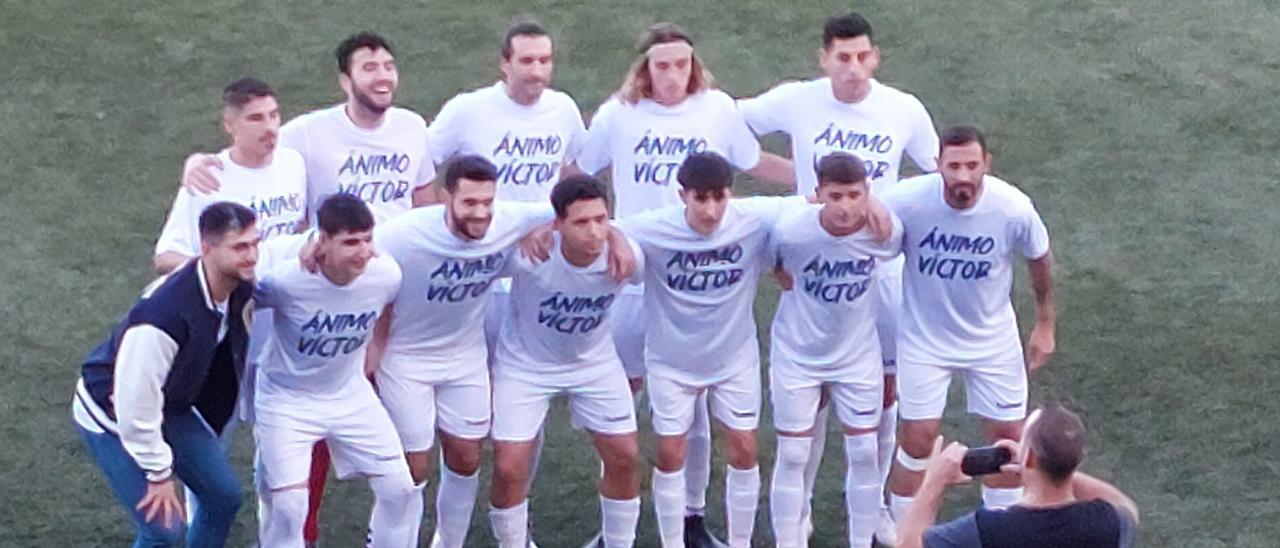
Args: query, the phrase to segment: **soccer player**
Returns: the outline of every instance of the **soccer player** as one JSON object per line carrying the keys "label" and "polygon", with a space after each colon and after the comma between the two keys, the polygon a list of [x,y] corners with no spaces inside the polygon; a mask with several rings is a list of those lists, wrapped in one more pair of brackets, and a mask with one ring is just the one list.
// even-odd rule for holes
{"label": "soccer player", "polygon": [[[301,115],[289,121],[280,130],[280,145],[298,151],[305,161],[307,177],[307,207],[312,217],[323,199],[335,193],[353,194],[365,201],[373,212],[376,222],[381,223],[413,207],[436,202],[430,184],[435,177],[435,169],[426,148],[426,123],[421,116],[409,110],[393,106],[399,78],[391,44],[386,38],[371,32],[362,32],[345,38],[335,50],[339,84],[346,95],[345,103]],[[220,187],[218,171],[225,167],[217,157],[195,153],[185,163],[183,185],[190,190],[209,192]],[[314,453],[311,492],[312,499],[306,533],[307,543],[315,543],[318,537],[317,517],[330,457],[321,442]]]}
{"label": "soccer player", "polygon": [[183,509],[175,477],[192,490],[201,503],[186,532],[187,547],[221,547],[225,543],[241,501],[240,483],[217,437],[234,412],[249,337],[242,313],[251,297],[259,236],[252,210],[230,202],[218,202],[205,209],[199,217],[201,256],[153,283],[103,342],[86,357],[72,404],[74,420],[85,443],[138,532],[134,546],[177,546],[183,534]]}
{"label": "soccer player", "polygon": [[193,194],[180,190],[176,196],[155,248],[154,264],[158,273],[167,274],[200,253],[198,218],[206,206],[218,201],[231,201],[248,207],[255,212],[260,236],[264,241],[283,234],[293,234],[304,224],[306,212],[306,171],[302,157],[293,149],[276,146],[281,122],[275,91],[266,83],[254,78],[241,78],[223,88],[222,124],[232,144],[215,156],[223,167],[218,190],[209,194]]}
{"label": "soccer player", "polygon": [[[906,180],[884,194],[884,201],[904,225],[903,246],[906,262],[903,278],[903,308],[899,335],[901,447],[890,481],[891,507],[900,516],[919,487],[934,440],[938,436],[952,374],[964,377],[968,412],[980,415],[988,440],[1018,439],[1027,407],[1027,374],[1045,364],[1054,351],[1055,306],[1053,294],[1052,259],[1047,231],[1030,199],[1013,185],[988,174],[991,160],[983,134],[973,127],[955,126],[942,132],[938,173]],[[1026,258],[1035,297],[1035,323],[1024,354],[1010,297],[1016,258]],[[1001,475],[984,476],[983,501],[988,508],[1004,508],[1018,501],[1022,492],[1017,476]]]}
{"label": "soccer player", "polygon": [[[399,433],[415,485],[420,492],[430,472],[429,452],[439,431],[444,464],[437,496],[437,527],[431,546],[458,548],[464,544],[476,496],[481,442],[489,434],[491,403],[483,320],[492,282],[501,275],[520,238],[536,226],[551,221],[554,215],[549,205],[495,201],[497,168],[480,156],[462,155],[451,160],[444,173],[445,204],[412,210],[383,225],[374,233],[377,248],[395,259],[404,274],[401,290],[379,320],[384,327],[376,332],[375,342],[382,355],[370,358],[381,397]],[[614,272],[632,269],[628,251],[611,244],[610,263],[626,262]]]}
{"label": "soccer player", "polygon": [[[415,206],[435,202],[429,184],[435,178],[435,170],[426,149],[426,122],[419,114],[393,105],[399,76],[391,45],[383,36],[370,32],[363,32],[344,39],[335,50],[339,83],[347,97],[345,103],[297,116],[280,129],[280,145],[298,150],[306,162],[308,207],[312,214],[325,197],[337,193],[353,194],[368,203],[377,222],[382,222]],[[218,158],[204,154],[195,154],[188,158],[184,171],[184,187],[204,192],[220,188],[218,171],[225,167]]]}
{"label": "soccer player", "polygon": [[808,545],[803,513],[806,499],[804,476],[815,434],[825,433],[825,425],[815,422],[824,389],[829,395],[843,429],[846,464],[844,481],[849,547],[869,548],[876,528],[883,494],[878,465],[877,437],[883,397],[882,365],[875,325],[874,271],[900,252],[901,224],[897,224],[888,242],[877,239],[867,221],[870,190],[862,160],[839,151],[819,160],[817,198],[822,205],[799,208],[784,213],[773,228],[769,243],[781,267],[795,280],[791,289],[783,292],[771,329],[770,381],[773,416],[778,439],[770,499],[775,537],[779,547],[794,548]]}
{"label": "soccer player", "polygon": [[[578,165],[587,173],[597,173],[610,166],[617,219],[625,219],[643,211],[681,204],[675,177],[681,164],[691,152],[714,152],[728,159],[731,164],[763,180],[791,184],[792,168],[787,160],[761,151],[759,143],[738,112],[731,97],[714,87],[714,78],[694,50],[691,36],[673,23],[661,23],[649,28],[622,86],[594,115]],[[703,522],[705,495],[710,479],[711,437],[705,399],[697,404],[694,424],[689,433],[687,478],[688,544],[695,546],[716,544]],[[644,355],[646,315],[642,286],[628,286],[619,299],[614,341],[635,391],[641,388],[645,373]]]}
{"label": "soccer player", "polygon": [[650,313],[644,349],[647,368],[647,385],[657,443],[657,468],[653,476],[653,496],[663,547],[697,545],[685,538],[686,482],[685,475],[686,441],[700,397],[705,395],[712,415],[725,427],[723,442],[728,462],[725,493],[729,546],[744,547],[751,543],[760,485],[755,434],[761,402],[759,350],[752,308],[758,279],[765,262],[766,242],[771,225],[784,207],[801,207],[802,198],[757,197],[731,201],[732,167],[723,157],[710,152],[689,154],[677,173],[683,205],[648,211],[619,221],[620,228],[639,243],[644,255],[646,289],[644,306]]}
{"label": "soccer player", "polygon": [[[622,286],[607,273],[607,243],[610,223],[606,187],[589,176],[577,175],[566,178],[552,189],[556,236],[547,260],[539,264],[518,256],[507,263],[513,276],[511,311],[504,319],[493,363],[493,414],[494,466],[490,518],[495,537],[502,547],[523,548],[528,545],[528,481],[537,439],[553,396],[568,395],[575,425],[588,429],[604,467],[599,486],[603,534],[594,546],[631,547],[640,511],[637,437],[634,405],[625,373],[612,342],[613,307]],[[638,283],[639,273],[630,282]]]}
{"label": "soccer player", "polygon": [[258,379],[254,432],[257,448],[257,484],[261,516],[259,540],[264,547],[303,547],[303,526],[308,506],[308,478],[313,444],[324,439],[335,457],[340,478],[358,474],[367,476],[375,499],[369,529],[371,547],[414,547],[422,508],[414,502],[415,491],[394,425],[363,374],[365,350],[377,317],[398,292],[401,276],[399,268],[392,258],[374,256],[372,240],[373,217],[365,203],[352,195],[338,194],[325,199],[318,211],[318,273],[308,272],[295,257],[260,269],[253,301],[257,307],[273,309],[274,327]]}
{"label": "soccer player", "polygon": [[[836,151],[851,153],[863,160],[873,195],[877,195],[897,181],[904,154],[923,172],[936,171],[937,138],[930,115],[916,97],[875,80],[874,76],[881,60],[870,23],[857,12],[829,18],[824,24],[822,47],[816,52],[825,77],[807,81],[782,84],[755,98],[740,100],[737,104],[747,122],[758,134],[781,132],[789,135],[798,193],[812,194],[817,184],[817,166],[820,159]],[[886,479],[894,451],[897,414],[895,389],[897,317],[901,304],[901,261],[893,261],[877,269],[878,333],[880,337],[885,379],[884,411],[879,431],[879,455],[882,477]],[[810,498],[825,443],[825,429],[818,432],[806,478],[806,496]],[[895,528],[885,509],[876,536],[883,542],[892,544]],[[818,422],[826,424],[825,407]]]}

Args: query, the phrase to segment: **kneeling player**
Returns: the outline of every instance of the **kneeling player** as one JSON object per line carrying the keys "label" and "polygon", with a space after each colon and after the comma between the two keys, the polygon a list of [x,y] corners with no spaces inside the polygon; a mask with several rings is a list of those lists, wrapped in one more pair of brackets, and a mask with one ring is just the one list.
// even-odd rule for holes
{"label": "kneeling player", "polygon": [[[507,263],[512,277],[511,308],[500,329],[493,369],[493,430],[495,467],[491,496],[491,525],[500,547],[527,547],[528,481],[535,442],[553,396],[568,394],[574,424],[590,431],[604,469],[599,487],[603,522],[600,546],[631,547],[640,511],[637,438],[634,406],[626,375],[615,349],[611,332],[611,307],[623,287],[609,275],[606,249],[610,230],[606,187],[589,176],[570,176],[551,190],[557,233],[548,259],[539,265],[520,257]],[[637,274],[630,282],[640,282]]]}
{"label": "kneeling player", "polygon": [[819,160],[817,194],[822,206],[801,207],[784,213],[772,230],[771,244],[780,264],[793,280],[791,289],[784,292],[773,322],[770,367],[771,398],[778,441],[770,502],[777,547],[807,547],[805,471],[815,435],[823,435],[826,426],[816,421],[824,392],[830,397],[844,431],[846,459],[845,490],[849,545],[856,548],[869,547],[876,528],[881,498],[877,434],[880,419],[883,382],[876,326],[873,275],[881,260],[897,256],[902,225],[896,223],[888,242],[876,237],[867,221],[869,190],[863,163],[852,155],[837,152]]}
{"label": "kneeling player", "polygon": [[257,484],[261,505],[260,543],[267,547],[303,547],[303,525],[308,505],[308,477],[314,443],[325,440],[332,453],[339,477],[367,475],[374,495],[370,547],[413,546],[422,506],[413,504],[416,493],[395,427],[363,374],[364,351],[378,315],[398,292],[402,273],[393,259],[374,256],[372,241],[373,216],[363,202],[353,196],[341,194],[328,198],[319,209],[318,273],[310,273],[294,258],[261,272],[255,293],[256,306],[274,309],[272,335],[257,383],[254,431],[259,455]]}

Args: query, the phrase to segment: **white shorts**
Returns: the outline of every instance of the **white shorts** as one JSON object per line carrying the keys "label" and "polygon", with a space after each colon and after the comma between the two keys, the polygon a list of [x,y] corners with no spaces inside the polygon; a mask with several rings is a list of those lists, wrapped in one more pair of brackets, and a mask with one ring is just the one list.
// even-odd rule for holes
{"label": "white shorts", "polygon": [[647,393],[651,404],[653,428],[658,435],[669,436],[685,435],[690,430],[700,395],[706,393],[711,414],[729,429],[742,431],[755,430],[758,425],[761,403],[761,384],[758,367],[744,367],[741,371],[718,383],[705,385],[690,385],[650,372],[647,376]]}
{"label": "white shorts", "polygon": [[635,406],[626,377],[621,367],[615,362],[606,367],[599,367],[599,373],[574,383],[541,382],[528,372],[512,372],[502,368],[495,369],[493,377],[493,439],[497,441],[518,442],[533,440],[541,429],[552,399],[561,394],[569,396],[572,424],[577,428],[584,428],[593,433],[606,434],[626,434],[636,432]]}
{"label": "white shorts", "polygon": [[967,412],[995,421],[1018,421],[1025,418],[1027,410],[1028,385],[1025,367],[1022,363],[975,366],[944,366],[910,363],[902,363],[898,371],[899,413],[904,420],[925,420],[942,418],[946,406],[948,389],[953,373],[960,373],[965,380]]}
{"label": "white shorts", "polygon": [[845,427],[863,429],[879,427],[883,401],[884,379],[877,367],[870,375],[852,373],[846,368],[829,371],[819,371],[782,363],[776,359],[771,361],[769,372],[772,410],[775,429],[784,432],[806,432],[814,426],[823,388],[827,389],[838,418]]}
{"label": "white shorts", "polygon": [[409,378],[394,372],[405,363],[399,363],[393,368],[387,367],[385,362],[377,371],[376,380],[379,394],[398,433],[405,450],[409,452],[426,451],[434,447],[436,429],[464,439],[481,439],[487,436],[490,428],[490,379],[488,369],[484,364],[460,364],[450,369],[450,374],[434,379]]}
{"label": "white shorts", "polygon": [[495,290],[498,286],[499,280],[494,285],[490,292],[484,323],[485,339],[488,350],[489,361],[491,367],[495,353],[499,334],[504,318],[509,312],[510,293],[506,291],[499,292]]}
{"label": "white shorts", "polygon": [[332,455],[335,471],[339,478],[346,479],[357,475],[382,476],[401,474],[407,477],[409,472],[397,432],[387,412],[378,400],[370,386],[366,386],[353,397],[336,400],[316,400],[272,395],[270,404],[260,405],[256,410],[256,421],[253,428],[257,452],[256,466],[257,484],[271,490],[306,483],[310,474],[313,444],[324,439]]}
{"label": "white shorts", "polygon": [[876,323],[885,375],[896,374],[896,347],[899,320],[903,303],[902,272],[904,261],[900,258],[881,263],[875,271]]}
{"label": "white shorts", "polygon": [[644,378],[646,370],[645,363],[645,328],[647,316],[644,306],[644,294],[634,293],[620,293],[612,308],[613,336],[616,350],[629,379]]}

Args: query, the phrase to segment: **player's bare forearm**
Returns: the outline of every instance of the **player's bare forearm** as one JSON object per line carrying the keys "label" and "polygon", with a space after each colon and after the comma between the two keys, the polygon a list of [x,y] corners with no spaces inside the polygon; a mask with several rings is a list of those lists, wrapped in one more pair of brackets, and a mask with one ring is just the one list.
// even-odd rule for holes
{"label": "player's bare forearm", "polygon": [[1031,260],[1028,263],[1036,305],[1036,326],[1053,329],[1056,323],[1056,307],[1054,295],[1053,258],[1051,251],[1040,258]]}
{"label": "player's bare forearm", "polygon": [[387,304],[375,323],[372,335],[366,349],[366,359],[364,372],[367,378],[373,379],[379,367],[384,351],[389,333],[389,325],[394,306]]}
{"label": "player's bare forearm", "polygon": [[631,277],[635,273],[637,259],[627,238],[617,227],[610,226],[608,234],[609,252],[609,268],[611,277],[617,282],[621,282]]}
{"label": "player's bare forearm", "polygon": [[412,201],[413,207],[421,207],[434,204],[443,203],[443,198],[436,190],[437,185],[433,183],[429,183],[415,189],[412,194]]}
{"label": "player's bare forearm", "polygon": [[165,275],[175,270],[192,257],[176,252],[169,251],[160,253],[153,258],[153,263],[156,273],[160,275]]}
{"label": "player's bare forearm", "polygon": [[768,152],[761,152],[759,160],[755,166],[747,171],[752,177],[781,188],[794,189],[795,181],[795,172],[791,160]]}

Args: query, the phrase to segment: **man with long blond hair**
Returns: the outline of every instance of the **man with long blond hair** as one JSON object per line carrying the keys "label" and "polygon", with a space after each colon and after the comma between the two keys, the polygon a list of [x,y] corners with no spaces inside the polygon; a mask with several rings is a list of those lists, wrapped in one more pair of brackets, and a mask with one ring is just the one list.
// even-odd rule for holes
{"label": "man with long blond hair", "polygon": [[[790,185],[794,176],[790,161],[761,151],[758,141],[737,110],[733,97],[716,88],[714,77],[696,53],[690,35],[674,23],[660,23],[650,27],[639,44],[638,56],[628,71],[621,88],[595,113],[578,164],[585,172],[595,174],[610,166],[615,198],[615,216],[621,220],[641,212],[680,203],[676,173],[688,154],[711,152],[725,157],[733,166],[766,181]],[[710,429],[705,394],[696,402],[696,415],[688,436],[685,539],[688,546],[716,546],[702,519],[710,470]],[[627,286],[620,297],[614,335],[617,348],[635,391],[640,391],[645,373],[643,287]]]}

